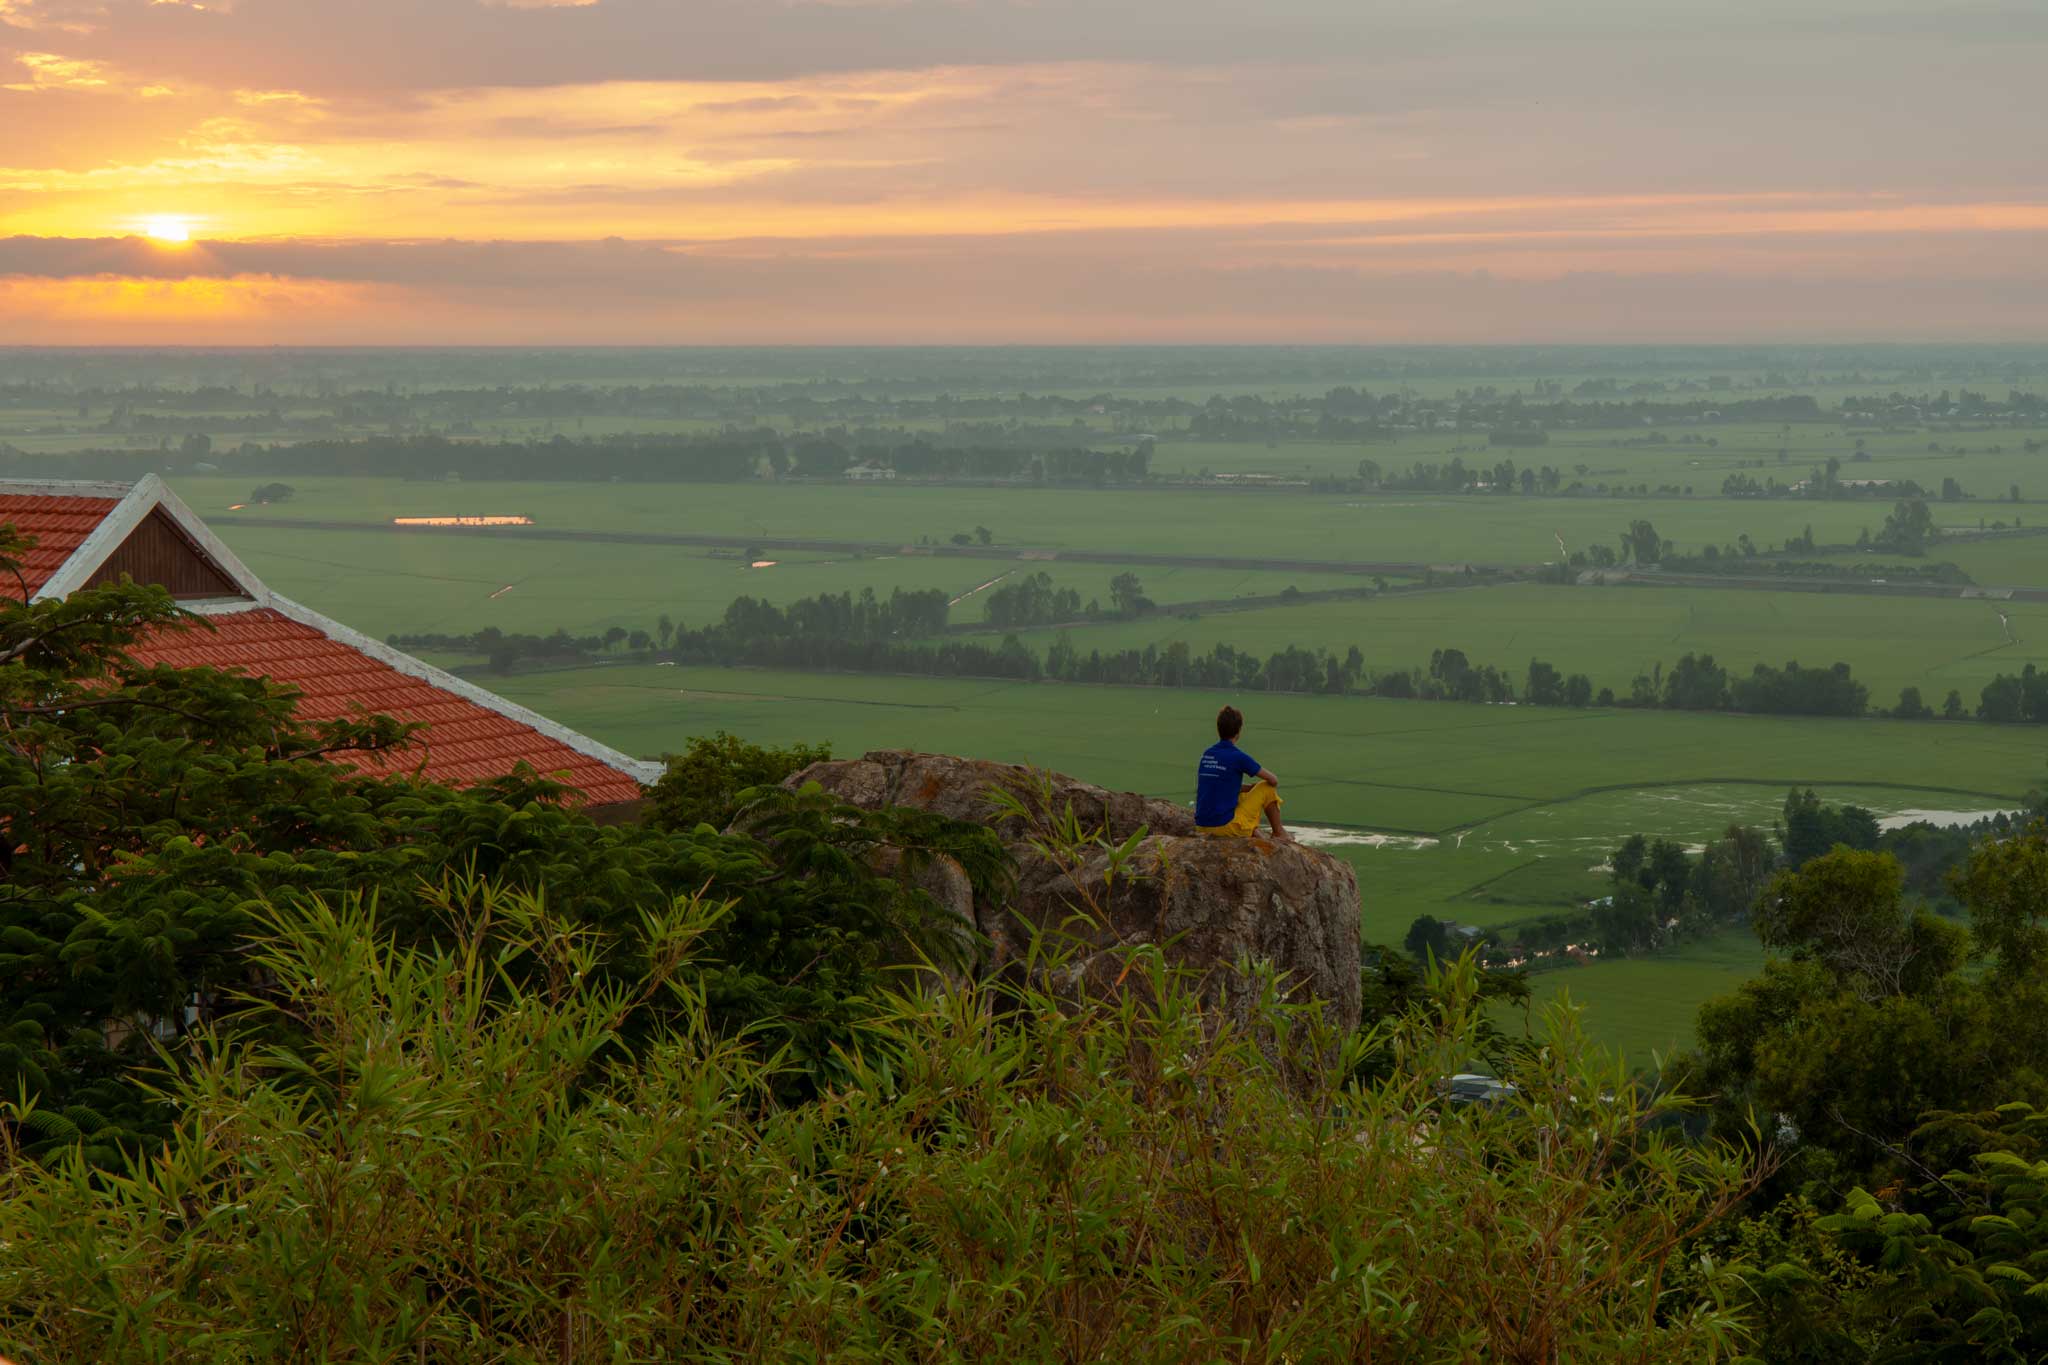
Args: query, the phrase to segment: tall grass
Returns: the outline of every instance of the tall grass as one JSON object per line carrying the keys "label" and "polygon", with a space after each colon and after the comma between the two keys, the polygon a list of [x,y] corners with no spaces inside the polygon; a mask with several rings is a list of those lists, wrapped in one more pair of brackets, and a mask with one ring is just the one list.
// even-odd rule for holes
{"label": "tall grass", "polygon": [[[1590,1059],[1570,1014],[1558,1010],[1513,1102],[1483,1113],[1437,1109],[1432,1081],[1466,1056],[1479,1013],[1471,965],[1451,968],[1442,1015],[1343,1040],[1326,1037],[1319,1013],[1286,1005],[1268,972],[1252,1030],[1204,1017],[1196,993],[1150,949],[1129,952],[1147,988],[1095,1005],[977,988],[891,999],[848,1083],[794,1109],[774,1102],[780,1058],[710,1032],[691,993],[690,955],[719,908],[685,899],[649,924],[653,971],[634,991],[670,993],[681,1025],[633,1055],[619,1045],[628,991],[594,985],[590,945],[534,898],[486,891],[472,923],[438,951],[394,949],[361,904],[277,908],[259,952],[284,1044],[206,1037],[166,1066],[162,1093],[184,1116],[164,1148],[110,1176],[75,1160],[38,1163],[0,1136],[0,1351],[30,1362],[610,1362],[683,1360],[1002,1361],[1694,1361],[1737,1355],[1742,1323],[1714,1298],[1715,1268],[1689,1267],[1683,1306],[1665,1288],[1683,1240],[1750,1189],[1756,1167],[1739,1151],[1666,1142],[1648,1123],[1672,1100],[1646,1100]],[[1368,1089],[1346,1081],[1368,1050],[1393,1058],[1393,1080]],[[539,953],[553,970],[512,979],[497,969],[506,952]],[[1282,1086],[1268,1053],[1277,1037],[1309,1080]]]}

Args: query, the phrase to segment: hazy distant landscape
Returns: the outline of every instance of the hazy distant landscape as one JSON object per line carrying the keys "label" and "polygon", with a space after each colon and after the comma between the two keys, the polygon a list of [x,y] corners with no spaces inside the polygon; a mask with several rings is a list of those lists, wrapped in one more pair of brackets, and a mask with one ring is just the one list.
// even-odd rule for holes
{"label": "hazy distant landscape", "polygon": [[[935,749],[1044,764],[1102,783],[1187,800],[1193,749],[1219,703],[1246,707],[1254,752],[1287,777],[1293,818],[1350,837],[1329,846],[1359,870],[1368,941],[1398,943],[1420,916],[1478,927],[1508,946],[1544,917],[1583,918],[1608,890],[1607,855],[1632,833],[1699,847],[1734,822],[1769,829],[1791,787],[1893,816],[2016,809],[2044,775],[2042,731],[1979,720],[1987,686],[2048,663],[2048,359],[2043,348],[1473,348],[512,351],[10,352],[0,395],[0,468],[15,475],[127,478],[159,471],[273,587],[620,747],[654,757],[721,729],[764,742]],[[1716,923],[1540,973],[1539,986],[1589,1004],[1588,1028],[1633,1054],[1686,1043],[1695,1007],[1760,965],[1763,952],[1741,928]],[[865,591],[937,594],[944,609],[889,645],[900,653],[978,645],[985,655],[942,666],[889,657],[792,669],[669,653],[669,637],[717,625],[740,597],[775,605]],[[1734,679],[1761,665],[1844,666],[1868,694],[1854,715],[1704,714],[1698,701],[1668,705],[1666,676],[1687,656],[1709,656]],[[1467,702],[1406,699],[1446,649],[1495,676]],[[1230,685],[1156,685],[1220,646],[1252,658]],[[561,632],[590,645],[499,657],[461,641]],[[1531,661],[1586,678],[1588,697],[1531,697]],[[395,518],[528,518],[531,527],[394,527]],[[1912,504],[1927,509],[1918,539],[1887,542],[1886,520]],[[1001,591],[1043,576],[1043,603],[991,608]],[[1888,719],[1910,687],[1935,718]],[[1329,662],[1282,665],[1291,650]]]}

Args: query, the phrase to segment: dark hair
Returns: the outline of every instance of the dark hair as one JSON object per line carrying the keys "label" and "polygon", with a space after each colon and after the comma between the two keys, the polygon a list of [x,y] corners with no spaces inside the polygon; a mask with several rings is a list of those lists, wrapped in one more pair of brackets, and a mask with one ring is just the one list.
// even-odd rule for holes
{"label": "dark hair", "polygon": [[1225,705],[1219,712],[1216,719],[1216,725],[1219,738],[1223,740],[1234,740],[1241,733],[1243,726],[1243,714],[1234,707]]}

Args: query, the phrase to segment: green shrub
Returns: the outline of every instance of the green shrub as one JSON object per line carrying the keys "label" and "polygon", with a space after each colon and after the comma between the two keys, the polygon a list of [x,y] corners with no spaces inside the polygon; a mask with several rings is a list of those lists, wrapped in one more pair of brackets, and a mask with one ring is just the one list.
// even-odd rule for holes
{"label": "green shrub", "polygon": [[831,758],[830,745],[796,745],[781,749],[752,744],[723,731],[692,739],[682,755],[666,755],[664,775],[649,789],[647,821],[665,829],[686,831],[705,823],[722,830],[733,820],[748,789],[774,786],[814,763]]}
{"label": "green shrub", "polygon": [[[604,973],[600,940],[531,894],[477,888],[435,944],[395,946],[366,902],[309,900],[262,910],[267,935],[250,950],[278,1040],[200,1030],[166,1063],[163,1092],[181,1117],[161,1148],[102,1175],[79,1156],[40,1163],[6,1137],[41,1120],[19,1105],[0,1129],[0,1350],[36,1362],[849,1360],[1693,1361],[1732,1357],[1743,1333],[1712,1266],[1691,1273],[1683,1305],[1667,1292],[1684,1243],[1753,1188],[1755,1166],[1733,1148],[1670,1143],[1651,1122],[1677,1101],[1644,1097],[1590,1059],[1571,1013],[1555,1008],[1502,1105],[1438,1109],[1435,1079],[1467,1054],[1482,1005],[1469,959],[1441,977],[1437,1013],[1346,1040],[1331,1036],[1319,1012],[1288,1005],[1269,971],[1251,1030],[1233,1033],[1151,949],[1129,954],[1146,988],[1093,1006],[981,990],[889,999],[870,1024],[888,1044],[847,1055],[844,1079],[796,1108],[777,1100],[788,1061],[713,1029],[691,959],[720,928],[721,906],[688,896],[646,913],[641,978]],[[667,1000],[665,1031],[629,1051],[621,1034],[642,1000]],[[1368,1088],[1347,1080],[1368,1049],[1394,1057],[1387,1079]],[[1278,1085],[1272,1050],[1306,1085]]]}

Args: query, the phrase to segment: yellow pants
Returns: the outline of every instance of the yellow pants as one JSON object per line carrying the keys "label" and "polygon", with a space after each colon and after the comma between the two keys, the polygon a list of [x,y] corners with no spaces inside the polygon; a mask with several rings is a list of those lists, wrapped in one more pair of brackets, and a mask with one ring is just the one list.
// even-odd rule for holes
{"label": "yellow pants", "polygon": [[1273,784],[1261,781],[1255,783],[1241,793],[1234,818],[1227,825],[1216,827],[1198,827],[1198,833],[1203,835],[1229,837],[1249,837],[1257,832],[1268,809],[1282,804],[1282,800]]}

